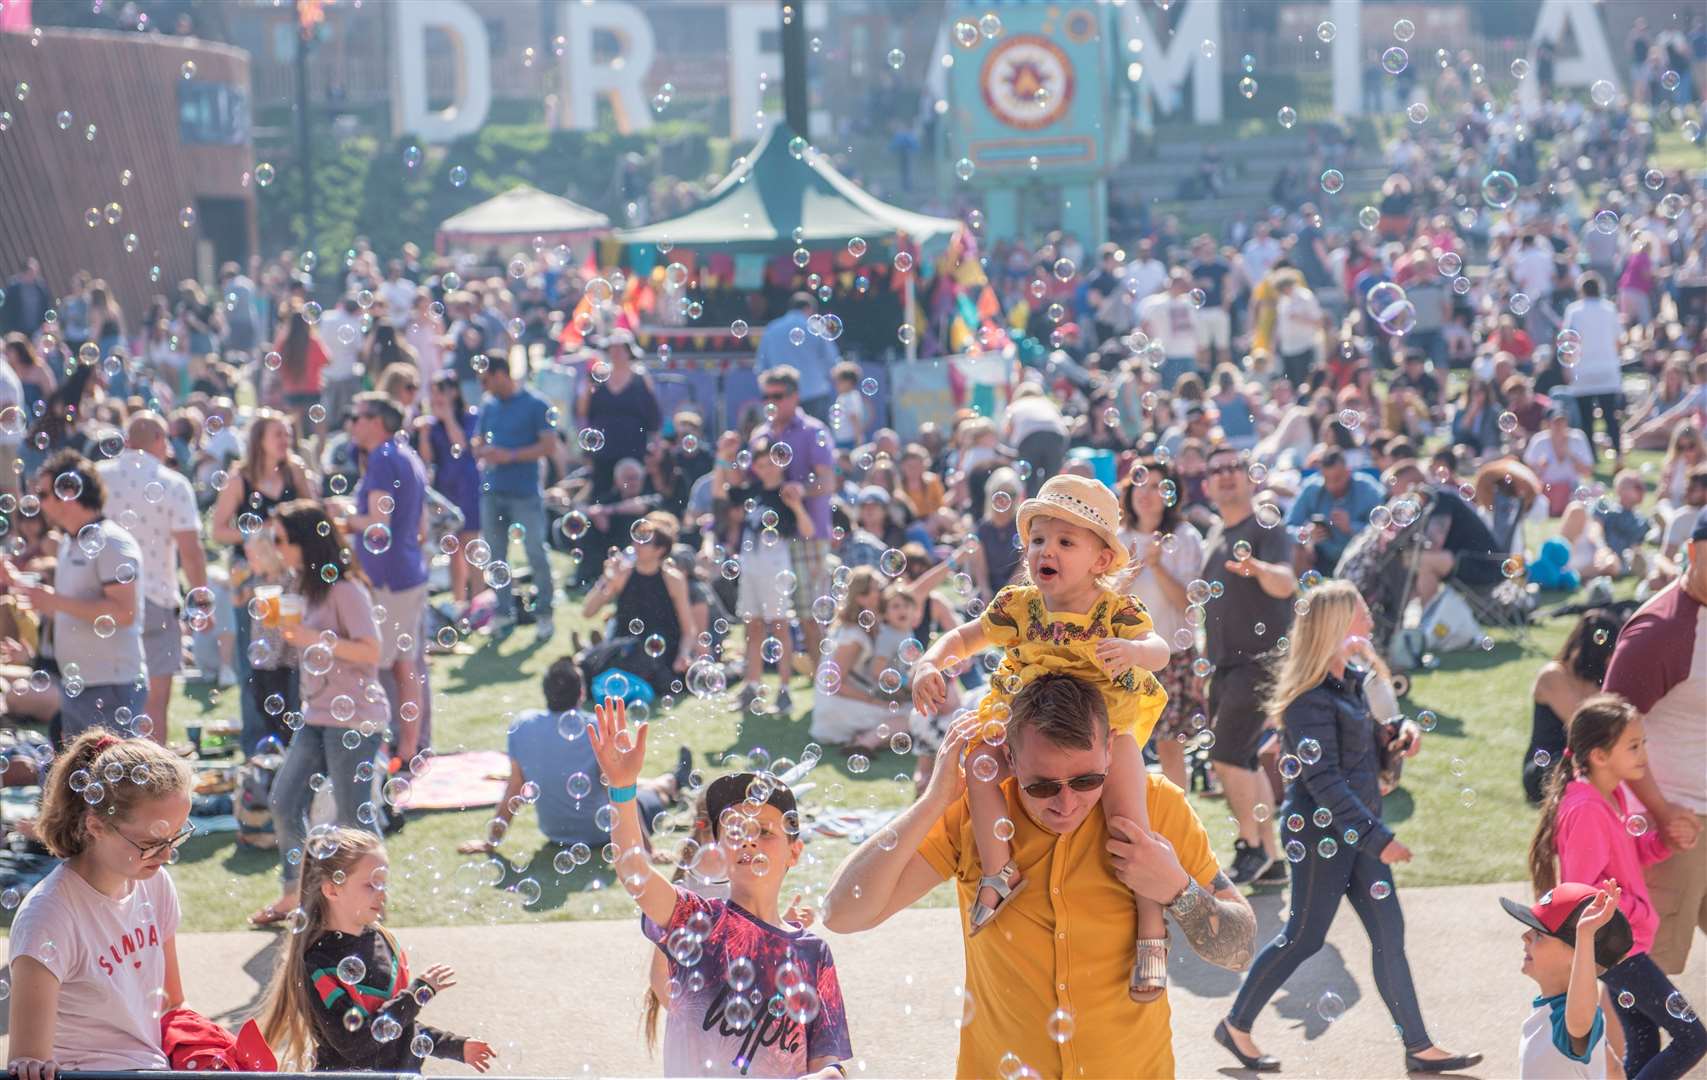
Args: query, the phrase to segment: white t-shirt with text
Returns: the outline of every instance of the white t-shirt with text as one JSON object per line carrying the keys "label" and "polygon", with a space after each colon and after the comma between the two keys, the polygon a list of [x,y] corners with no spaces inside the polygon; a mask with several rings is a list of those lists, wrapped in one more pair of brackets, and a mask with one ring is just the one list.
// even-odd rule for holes
{"label": "white t-shirt with text", "polygon": [[116,900],[99,892],[63,862],[31,890],[16,913],[9,940],[11,965],[26,956],[41,964],[61,985],[51,1054],[61,1069],[102,1070],[160,1070],[170,1067],[161,1045],[160,1018],[165,1010],[166,946],[176,934],[181,914],[174,885],[166,869],[133,884],[125,897]]}

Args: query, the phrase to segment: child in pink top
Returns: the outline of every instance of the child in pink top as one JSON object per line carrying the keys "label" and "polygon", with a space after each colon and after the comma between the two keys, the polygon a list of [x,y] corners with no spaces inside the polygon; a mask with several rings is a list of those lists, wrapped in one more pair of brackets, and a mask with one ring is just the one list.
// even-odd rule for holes
{"label": "child in pink top", "polygon": [[[1653,831],[1638,802],[1634,810],[1623,783],[1641,778],[1646,772],[1645,732],[1640,712],[1618,695],[1600,694],[1585,700],[1568,722],[1569,737],[1563,761],[1550,778],[1541,819],[1530,850],[1530,869],[1536,894],[1546,894],[1562,881],[1599,887],[1610,878],[1621,888],[1620,907],[1630,922],[1634,944],[1626,958],[1606,970],[1601,979],[1612,992],[1624,1035],[1624,1070],[1629,1080],[1659,1080],[1684,1076],[1707,1052],[1707,1030],[1648,953],[1659,921],[1643,878],[1643,867],[1663,860],[1693,840],[1681,826],[1669,836]],[[1670,1044],[1660,1050],[1660,1030],[1670,1032]]]}

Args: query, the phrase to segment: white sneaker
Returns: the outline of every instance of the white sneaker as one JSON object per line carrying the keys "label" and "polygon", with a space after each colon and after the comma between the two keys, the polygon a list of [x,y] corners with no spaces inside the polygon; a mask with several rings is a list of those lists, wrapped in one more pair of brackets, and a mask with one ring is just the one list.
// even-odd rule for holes
{"label": "white sneaker", "polygon": [[218,675],[218,685],[222,688],[228,688],[236,686],[238,682],[238,676],[232,667],[228,665],[221,668]]}
{"label": "white sneaker", "polygon": [[553,621],[549,619],[538,619],[535,625],[537,639],[542,642],[551,640],[555,633],[555,626]]}

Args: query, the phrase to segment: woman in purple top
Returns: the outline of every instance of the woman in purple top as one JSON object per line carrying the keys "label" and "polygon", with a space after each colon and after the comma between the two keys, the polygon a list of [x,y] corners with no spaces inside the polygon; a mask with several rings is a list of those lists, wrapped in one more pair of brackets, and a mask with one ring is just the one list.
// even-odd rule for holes
{"label": "woman in purple top", "polygon": [[1654,271],[1651,253],[1653,244],[1644,233],[1635,243],[1618,282],[1618,299],[1620,312],[1628,326],[1641,326],[1651,321],[1654,284]]}
{"label": "woman in purple top", "polygon": [[251,917],[253,924],[266,925],[284,920],[298,905],[298,879],[304,850],[317,842],[307,831],[307,816],[314,793],[309,779],[320,774],[332,785],[337,825],[378,831],[379,817],[373,798],[375,763],[390,717],[389,700],[378,679],[380,639],[371,596],[353,552],[320,503],[304,499],[280,505],[267,525],[281,564],[292,573],[305,605],[300,621],[281,622],[282,637],[298,653],[303,713],[286,721],[295,731],[272,783],[270,801],[282,864],[283,887],[280,898]]}
{"label": "woman in purple top", "polygon": [[[481,535],[479,466],[469,447],[469,438],[477,430],[478,410],[466,404],[455,372],[445,371],[434,378],[430,392],[431,415],[418,420],[420,455],[428,469],[431,486],[455,505],[463,516],[463,527],[457,534],[459,550]],[[465,610],[471,598],[470,568],[466,559],[454,556],[450,561],[452,602]]]}

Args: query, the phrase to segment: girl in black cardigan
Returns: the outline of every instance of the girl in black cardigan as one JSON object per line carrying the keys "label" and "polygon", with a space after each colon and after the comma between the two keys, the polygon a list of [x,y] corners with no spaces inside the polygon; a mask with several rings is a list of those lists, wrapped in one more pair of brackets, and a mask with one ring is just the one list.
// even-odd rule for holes
{"label": "girl in black cardigan", "polygon": [[412,981],[402,949],[380,922],[384,913],[388,864],[379,836],[350,828],[322,828],[310,833],[303,857],[301,907],[290,915],[291,933],[281,954],[260,1017],[262,1032],[279,1058],[281,1068],[322,1071],[355,1070],[419,1073],[425,1056],[461,1061],[484,1073],[496,1051],[487,1043],[436,1029],[417,1021],[418,1011],[438,993],[456,984],[452,968],[435,964]]}

